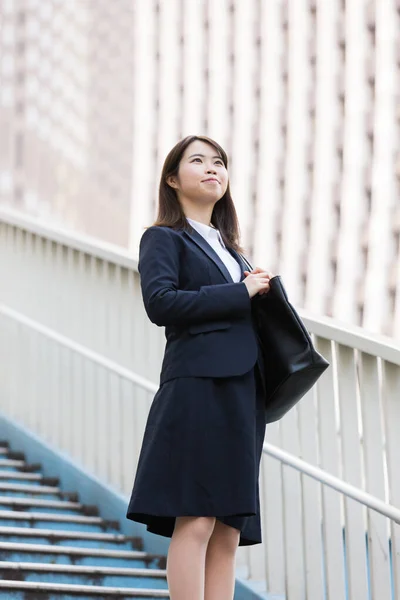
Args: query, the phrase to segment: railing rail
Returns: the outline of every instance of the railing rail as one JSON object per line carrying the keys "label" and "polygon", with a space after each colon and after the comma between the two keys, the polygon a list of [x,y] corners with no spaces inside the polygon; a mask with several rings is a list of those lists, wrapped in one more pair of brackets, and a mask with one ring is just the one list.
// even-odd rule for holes
{"label": "railing rail", "polygon": [[324,470],[317,467],[285,451],[278,447],[268,443],[264,443],[263,448],[263,452],[296,469],[301,472],[355,500],[389,518],[400,524],[400,509],[382,501],[372,495],[365,492],[361,489],[347,483],[341,479],[332,475]]}
{"label": "railing rail", "polygon": [[0,313],[14,320],[20,324],[28,327],[33,331],[39,333],[60,345],[86,358],[110,371],[112,371],[117,375],[139,386],[147,391],[155,393],[158,386],[130,370],[125,368],[113,361],[68,338],[22,314],[0,303]]}
{"label": "railing rail", "polygon": [[[300,471],[365,505],[400,524],[400,509],[386,503],[356,487],[351,485],[323,470],[289,453],[274,445],[265,442],[263,446],[263,452]],[[155,393],[158,389],[155,384],[133,372],[73,341],[9,308],[4,305],[0,305],[0,313],[8,317],[55,342],[110,371],[148,391]]]}
{"label": "railing rail", "polygon": [[[13,253],[17,246],[11,238],[11,229],[39,238],[46,242],[50,242],[93,259],[97,259],[137,274],[137,258],[122,248],[104,242],[76,232],[47,225],[39,220],[8,208],[0,207],[0,223],[6,228],[0,241],[5,247],[5,251]],[[365,329],[327,317],[312,315],[305,309],[297,308],[299,313],[308,329],[316,336],[335,342],[383,359],[400,366],[400,343],[390,337],[374,333],[368,333]],[[27,254],[34,248],[33,255],[37,249],[32,239],[26,238],[20,240]],[[46,282],[50,287],[49,275],[50,269],[43,276],[43,281],[39,281],[42,275],[39,268],[36,273],[39,279],[38,286]],[[59,265],[64,271],[72,260],[65,256],[65,262],[60,261]],[[42,261],[48,258],[45,246],[42,254],[38,252],[38,258]],[[76,261],[76,268],[84,267],[84,259],[78,257]],[[12,272],[13,262],[9,260],[4,268],[8,267],[8,273]],[[53,247],[53,262],[57,265],[57,249]],[[12,291],[12,282],[10,282],[8,294]],[[111,285],[113,280],[106,281],[107,284]],[[90,290],[81,289],[82,293]],[[26,258],[32,259],[32,254]],[[47,321],[40,319],[41,323]],[[90,298],[94,301],[95,297]]]}

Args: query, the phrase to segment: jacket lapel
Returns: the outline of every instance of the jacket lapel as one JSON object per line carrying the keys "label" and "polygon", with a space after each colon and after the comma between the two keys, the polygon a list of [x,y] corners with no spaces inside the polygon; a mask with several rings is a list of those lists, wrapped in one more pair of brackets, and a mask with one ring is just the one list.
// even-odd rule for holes
{"label": "jacket lapel", "polygon": [[245,270],[249,270],[247,266],[243,260],[238,252],[232,248],[227,248],[228,250],[238,262],[241,270],[241,280],[245,279],[244,272]]}
{"label": "jacket lapel", "polygon": [[[223,262],[215,251],[213,247],[209,244],[197,230],[193,228],[194,229],[190,232],[185,229],[183,230],[186,235],[202,250],[217,266],[224,278],[229,283],[234,283],[231,275]],[[244,278],[243,269],[243,262],[240,258],[237,252],[231,248],[227,248],[232,255],[239,263],[242,277],[242,279]]]}

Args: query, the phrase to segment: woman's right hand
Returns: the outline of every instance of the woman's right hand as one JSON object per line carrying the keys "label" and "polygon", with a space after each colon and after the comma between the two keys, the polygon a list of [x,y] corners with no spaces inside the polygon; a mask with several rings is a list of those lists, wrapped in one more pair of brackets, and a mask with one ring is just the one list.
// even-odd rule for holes
{"label": "woman's right hand", "polygon": [[[251,298],[257,294],[262,290],[264,290],[264,293],[268,291],[270,286],[269,283],[270,276],[268,272],[263,271],[247,275],[243,281],[247,288],[250,298]],[[246,270],[245,273],[249,273]]]}

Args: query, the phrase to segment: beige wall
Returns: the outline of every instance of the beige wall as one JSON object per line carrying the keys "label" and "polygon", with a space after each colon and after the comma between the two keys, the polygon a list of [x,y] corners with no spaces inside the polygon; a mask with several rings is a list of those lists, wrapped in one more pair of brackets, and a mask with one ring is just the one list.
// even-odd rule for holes
{"label": "beige wall", "polygon": [[135,253],[143,227],[151,222],[155,214],[160,170],[168,150],[183,136],[194,133],[211,135],[226,148],[230,161],[231,186],[240,219],[244,244],[255,263],[281,275],[294,303],[316,314],[324,314],[385,334],[400,337],[399,61],[400,14],[395,1],[337,0],[217,0],[163,0],[159,2],[148,0],[0,0],[0,127],[0,202],[132,249]]}

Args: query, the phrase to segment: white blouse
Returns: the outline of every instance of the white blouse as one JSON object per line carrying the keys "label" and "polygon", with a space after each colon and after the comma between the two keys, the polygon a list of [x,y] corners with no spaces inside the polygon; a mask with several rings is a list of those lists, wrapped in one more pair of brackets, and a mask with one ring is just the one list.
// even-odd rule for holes
{"label": "white blouse", "polygon": [[227,249],[223,241],[218,229],[186,217],[188,221],[212,247],[221,259],[227,268],[234,282],[238,282],[241,281],[241,270],[237,261]]}

